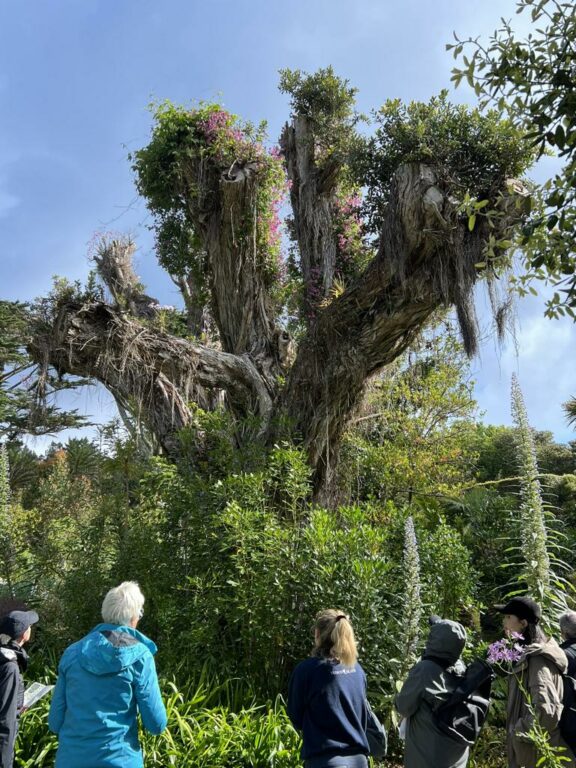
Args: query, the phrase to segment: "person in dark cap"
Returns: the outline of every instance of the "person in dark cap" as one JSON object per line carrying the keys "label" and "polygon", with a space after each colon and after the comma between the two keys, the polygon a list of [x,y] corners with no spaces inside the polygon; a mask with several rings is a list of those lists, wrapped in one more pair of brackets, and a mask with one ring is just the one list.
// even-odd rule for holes
{"label": "person in dark cap", "polygon": [[541,607],[530,597],[521,596],[512,598],[505,604],[495,606],[496,610],[503,615],[503,629],[508,636],[515,638],[522,651],[522,656],[514,666],[509,677],[506,727],[509,768],[536,768],[540,757],[534,745],[527,735],[533,727],[535,718],[548,733],[551,746],[563,748],[564,765],[568,768],[574,768],[573,756],[562,738],[559,725],[563,706],[563,684],[562,675],[567,671],[568,663],[566,655],[554,639],[548,638],[540,627]]}
{"label": "person in dark cap", "polygon": [[0,621],[0,768],[12,768],[14,757],[14,744],[17,732],[18,719],[22,710],[24,699],[24,686],[22,674],[26,669],[28,661],[28,657],[23,647],[30,639],[32,625],[38,622],[39,618],[37,613],[33,611],[13,610],[3,617]]}

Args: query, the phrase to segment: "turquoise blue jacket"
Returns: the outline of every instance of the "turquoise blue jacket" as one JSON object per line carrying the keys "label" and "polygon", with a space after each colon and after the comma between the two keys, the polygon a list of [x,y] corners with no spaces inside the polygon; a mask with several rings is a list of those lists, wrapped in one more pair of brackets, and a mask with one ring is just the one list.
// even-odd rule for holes
{"label": "turquoise blue jacket", "polygon": [[107,624],[100,624],[82,639],[67,648],[60,661],[58,679],[53,694],[49,716],[49,727],[58,737],[59,742],[55,768],[143,768],[143,758],[138,739],[137,713],[140,713],[144,728],[154,734],[162,733],[167,723],[166,711],[160,693],[153,656],[157,649],[154,643],[140,632],[130,627]]}

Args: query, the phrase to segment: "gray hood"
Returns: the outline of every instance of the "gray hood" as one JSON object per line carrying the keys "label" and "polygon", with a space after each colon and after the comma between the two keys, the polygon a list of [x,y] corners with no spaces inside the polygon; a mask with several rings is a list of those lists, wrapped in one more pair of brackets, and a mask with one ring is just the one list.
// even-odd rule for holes
{"label": "gray hood", "polygon": [[568,667],[568,660],[564,651],[552,637],[545,642],[541,643],[535,643],[525,646],[524,651],[525,657],[531,656],[542,655],[556,666],[560,674],[566,674]]}
{"label": "gray hood", "polygon": [[443,619],[435,619],[431,626],[425,649],[424,656],[431,656],[442,659],[453,665],[459,658],[466,643],[466,632],[463,626],[457,622]]}

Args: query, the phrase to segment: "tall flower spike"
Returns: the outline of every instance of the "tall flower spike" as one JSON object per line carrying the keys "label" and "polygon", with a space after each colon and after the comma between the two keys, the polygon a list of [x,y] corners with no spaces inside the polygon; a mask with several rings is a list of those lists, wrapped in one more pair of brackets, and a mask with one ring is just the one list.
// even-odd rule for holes
{"label": "tall flower spike", "polygon": [[13,536],[13,523],[11,506],[9,478],[9,460],[7,450],[4,444],[0,444],[0,577],[7,587],[10,595],[14,597],[14,589],[12,576],[15,557],[15,552]]}
{"label": "tall flower spike", "polygon": [[534,437],[530,426],[522,393],[517,378],[512,375],[512,416],[516,426],[518,465],[520,477],[520,492],[521,502],[520,513],[522,556],[524,563],[524,571],[521,575],[529,591],[541,600],[545,600],[551,584],[551,569],[548,551],[548,536],[539,475]]}
{"label": "tall flower spike", "polygon": [[7,451],[4,444],[0,444],[0,515],[4,518],[7,514],[8,508],[10,501],[9,470],[9,463]]}
{"label": "tall flower spike", "polygon": [[420,563],[418,547],[413,519],[410,515],[405,522],[403,566],[405,579],[405,588],[402,619],[402,638],[404,649],[404,668],[410,666],[415,659],[419,638],[419,628],[422,611],[420,575]]}

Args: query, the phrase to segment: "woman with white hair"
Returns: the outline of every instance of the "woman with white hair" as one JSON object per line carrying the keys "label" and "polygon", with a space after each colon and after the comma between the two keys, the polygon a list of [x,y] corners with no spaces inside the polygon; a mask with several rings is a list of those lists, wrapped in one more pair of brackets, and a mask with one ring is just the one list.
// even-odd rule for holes
{"label": "woman with white hair", "polygon": [[157,649],[154,643],[136,629],[143,612],[144,598],[136,582],[124,582],[108,592],[102,604],[103,622],[82,639],[67,648],[61,659],[49,715],[49,727],[59,738],[55,768],[143,768],[143,760],[138,738],[137,713],[141,715],[143,728],[156,735],[166,728],[167,718],[159,688],[153,656]]}
{"label": "woman with white hair", "polygon": [[563,679],[564,686],[563,699],[563,709],[560,721],[560,730],[563,737],[576,757],[576,611],[566,611],[559,619],[560,629],[563,641],[560,646],[564,651],[568,660],[568,669]]}

